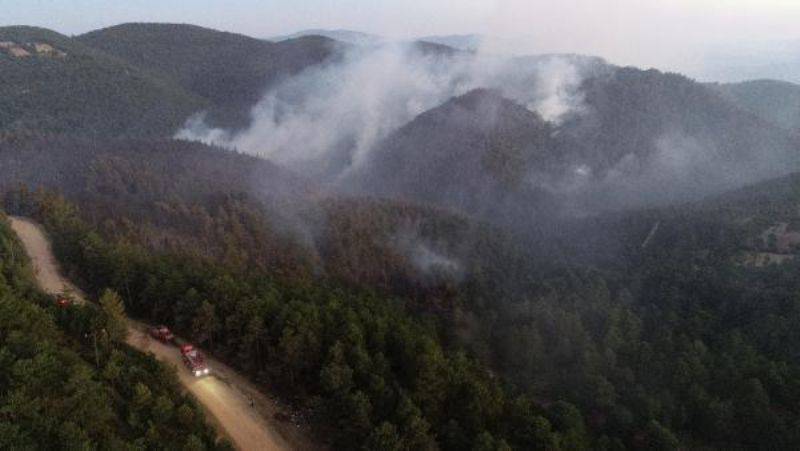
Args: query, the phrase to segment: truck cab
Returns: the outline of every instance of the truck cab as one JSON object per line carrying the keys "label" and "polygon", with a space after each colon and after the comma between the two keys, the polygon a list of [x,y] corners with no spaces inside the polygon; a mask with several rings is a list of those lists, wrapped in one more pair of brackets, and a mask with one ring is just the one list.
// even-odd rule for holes
{"label": "truck cab", "polygon": [[165,325],[161,325],[150,329],[150,335],[155,338],[162,342],[166,343],[171,342],[174,338],[173,334],[168,327],[164,326]]}
{"label": "truck cab", "polygon": [[207,365],[204,355],[190,344],[185,344],[180,347],[180,349],[185,366],[192,372],[195,377],[201,377],[209,374],[210,370]]}

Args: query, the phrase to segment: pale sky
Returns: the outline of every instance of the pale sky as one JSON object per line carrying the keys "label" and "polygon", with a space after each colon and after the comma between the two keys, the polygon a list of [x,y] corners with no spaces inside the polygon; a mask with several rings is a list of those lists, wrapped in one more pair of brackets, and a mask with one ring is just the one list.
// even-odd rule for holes
{"label": "pale sky", "polygon": [[261,37],[283,34],[309,28],[345,28],[397,37],[409,37],[436,34],[478,33],[507,38],[514,38],[536,52],[570,52],[599,55],[615,63],[670,68],[690,65],[699,52],[714,46],[779,40],[800,39],[800,0],[350,0],[0,0],[0,25],[24,24],[42,26],[67,34],[75,34],[124,22],[174,22],[189,23]]}

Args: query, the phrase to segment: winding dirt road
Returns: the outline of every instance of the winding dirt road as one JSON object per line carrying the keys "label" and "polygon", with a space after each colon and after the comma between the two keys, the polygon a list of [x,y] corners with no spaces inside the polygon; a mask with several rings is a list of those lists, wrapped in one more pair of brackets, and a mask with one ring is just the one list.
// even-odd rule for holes
{"label": "winding dirt road", "polygon": [[[183,367],[178,349],[149,338],[146,325],[129,319],[129,332],[128,343],[143,352],[151,352],[161,362],[175,367],[181,384],[192,393],[204,408],[215,426],[219,427],[239,450],[266,450],[313,449],[317,448],[304,434],[293,425],[272,420],[279,410],[275,403],[261,393],[245,379],[220,362],[207,359],[214,376],[196,379]],[[51,294],[71,292],[77,303],[86,303],[86,297],[81,291],[62,276],[46,235],[38,225],[24,218],[10,217],[11,224],[24,246],[32,262],[38,282],[43,290]],[[249,406],[252,398],[255,406]]]}

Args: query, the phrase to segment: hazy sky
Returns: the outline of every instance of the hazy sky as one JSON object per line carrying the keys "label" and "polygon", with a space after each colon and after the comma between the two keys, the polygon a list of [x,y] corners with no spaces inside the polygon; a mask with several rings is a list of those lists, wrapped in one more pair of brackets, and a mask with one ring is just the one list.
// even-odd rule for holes
{"label": "hazy sky", "polygon": [[675,68],[691,65],[699,50],[722,44],[733,45],[743,42],[800,39],[800,0],[391,0],[0,0],[0,25],[23,24],[44,26],[70,35],[118,23],[134,21],[192,23],[262,37],[286,33],[308,28],[345,28],[402,37],[436,34],[476,33],[518,38],[532,51],[575,52],[601,55],[615,63]]}

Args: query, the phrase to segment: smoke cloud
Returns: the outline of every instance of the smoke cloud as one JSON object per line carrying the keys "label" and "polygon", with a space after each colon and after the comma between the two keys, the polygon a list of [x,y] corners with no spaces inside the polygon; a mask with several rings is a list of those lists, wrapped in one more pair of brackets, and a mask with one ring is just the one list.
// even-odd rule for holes
{"label": "smoke cloud", "polygon": [[504,95],[557,124],[570,115],[579,113],[584,109],[579,88],[584,75],[577,62],[568,57],[505,58],[477,53],[453,53],[416,44],[387,44],[369,48],[352,48],[338,62],[310,69],[270,88],[252,112],[252,126],[240,133],[208,127],[202,114],[191,118],[175,137],[180,139],[197,140],[261,156],[325,182],[334,183],[363,165],[376,144],[423,112],[476,88],[498,89]]}
{"label": "smoke cloud", "polygon": [[563,119],[570,114],[577,114],[584,111],[583,98],[580,87],[583,78],[575,65],[562,58],[553,58],[542,64],[537,74],[536,93],[536,101],[532,104],[528,104],[528,108],[539,113],[545,120],[560,124]]}
{"label": "smoke cloud", "polygon": [[450,256],[432,241],[423,237],[420,231],[420,225],[418,223],[401,226],[390,241],[394,249],[402,255],[406,257],[416,270],[429,277],[442,276],[457,282],[463,278],[464,274],[463,266],[457,258]]}
{"label": "smoke cloud", "polygon": [[648,155],[627,154],[594,182],[581,184],[578,189],[587,206],[598,205],[605,209],[617,209],[664,205],[697,200],[705,196],[717,194],[765,179],[782,175],[797,167],[797,157],[785,154],[780,146],[765,143],[763,148],[751,149],[752,153],[745,155],[731,155],[722,151],[712,139],[679,131],[672,131],[655,138],[655,152]]}

